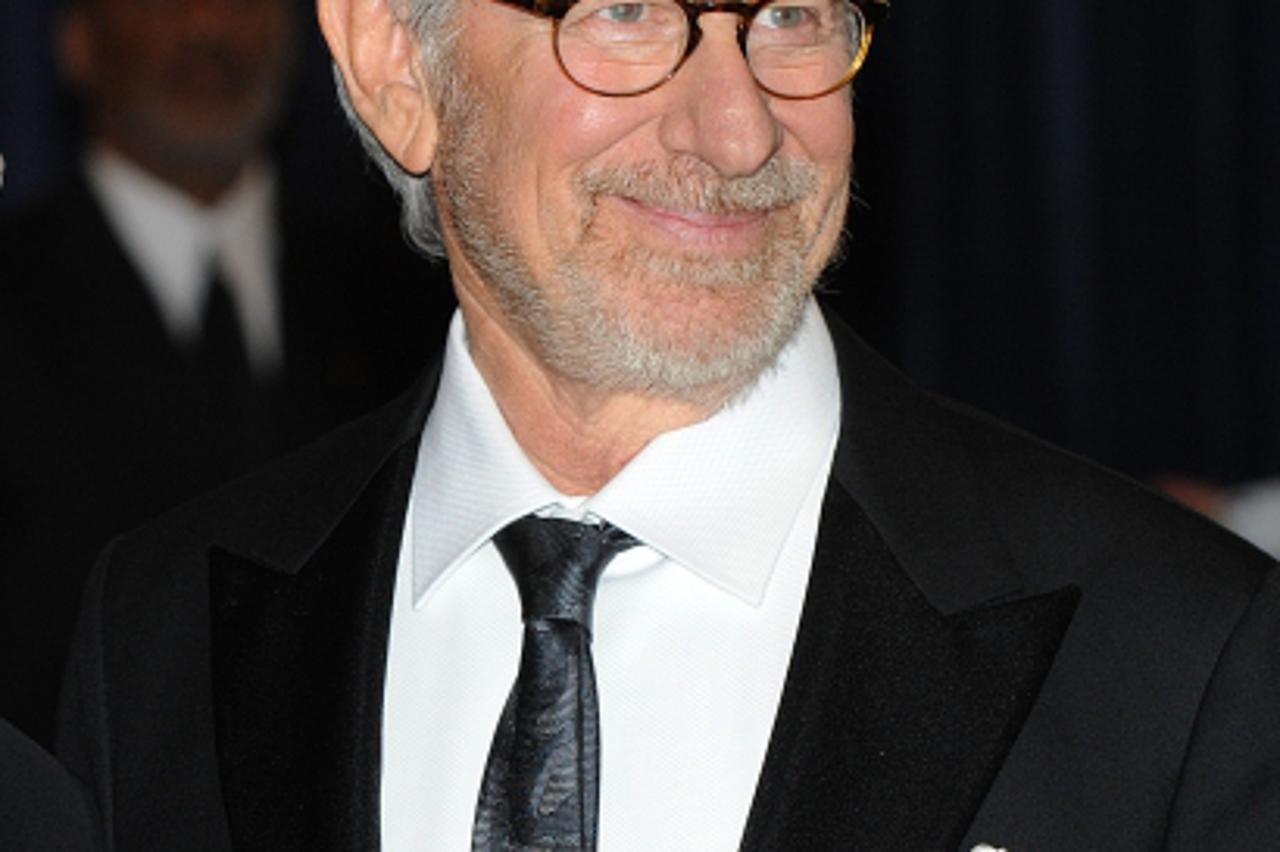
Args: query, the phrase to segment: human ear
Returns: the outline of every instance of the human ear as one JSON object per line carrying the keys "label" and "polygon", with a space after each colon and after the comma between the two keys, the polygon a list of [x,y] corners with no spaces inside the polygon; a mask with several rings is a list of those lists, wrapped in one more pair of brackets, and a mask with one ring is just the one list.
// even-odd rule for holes
{"label": "human ear", "polygon": [[391,9],[390,0],[316,0],[320,25],[355,111],[385,149],[407,172],[424,175],[433,162],[438,136],[437,118],[421,56],[421,49],[409,26]]}

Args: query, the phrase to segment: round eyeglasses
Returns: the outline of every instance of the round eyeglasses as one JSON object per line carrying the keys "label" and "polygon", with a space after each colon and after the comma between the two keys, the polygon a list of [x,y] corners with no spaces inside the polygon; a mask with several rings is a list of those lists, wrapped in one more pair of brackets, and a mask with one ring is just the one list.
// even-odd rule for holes
{"label": "round eyeglasses", "polygon": [[672,78],[698,45],[703,34],[698,21],[700,14],[720,12],[738,15],[738,44],[759,87],[770,94],[785,99],[814,99],[843,87],[854,78],[866,58],[875,24],[888,7],[888,0],[766,0],[762,2],[728,2],[675,0],[501,0],[526,11],[552,20],[554,52],[565,74],[580,87],[603,96],[630,96],[649,92]]}

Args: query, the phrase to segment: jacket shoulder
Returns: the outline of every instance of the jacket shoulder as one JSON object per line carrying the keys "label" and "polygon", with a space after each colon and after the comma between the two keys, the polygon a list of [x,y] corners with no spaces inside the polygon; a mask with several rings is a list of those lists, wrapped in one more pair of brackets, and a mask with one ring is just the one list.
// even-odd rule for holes
{"label": "jacket shoulder", "polygon": [[386,405],[331,432],[256,471],[186,502],[116,539],[104,555],[110,571],[118,580],[123,569],[132,585],[146,585],[186,564],[203,564],[210,548],[224,548],[273,569],[295,572],[316,545],[335,526],[395,451],[416,442],[433,397],[439,367],[433,364],[412,387]]}
{"label": "jacket shoulder", "polygon": [[[830,322],[840,368],[845,410],[836,470],[907,562],[934,558],[942,548],[920,546],[920,539],[938,537],[951,551],[980,552],[982,559],[1004,559],[1020,572],[1030,590],[1128,577],[1133,584],[1190,590],[1213,589],[1219,594],[1248,597],[1256,590],[1275,561],[1215,523],[1137,481],[1034,436],[987,413],[922,389],[872,350],[837,318]],[[977,549],[968,544],[976,536],[985,542]]]}
{"label": "jacket shoulder", "polygon": [[951,400],[929,397],[938,414],[959,435],[975,469],[981,476],[1006,542],[1023,564],[1064,564],[1063,570],[1088,578],[1121,559],[1136,573],[1156,572],[1165,582],[1183,581],[1191,585],[1252,594],[1275,563],[1271,557],[1200,514],[1129,477],[1028,434],[989,415]]}

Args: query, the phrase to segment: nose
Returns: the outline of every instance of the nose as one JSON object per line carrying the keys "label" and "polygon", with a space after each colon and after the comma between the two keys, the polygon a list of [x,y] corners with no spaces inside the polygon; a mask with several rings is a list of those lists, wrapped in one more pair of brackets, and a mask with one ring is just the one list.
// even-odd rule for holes
{"label": "nose", "polygon": [[670,152],[691,156],[703,161],[725,177],[738,177],[753,174],[775,154],[782,142],[782,128],[771,111],[769,96],[758,87],[736,41],[737,16],[725,13],[712,13],[701,16],[703,39],[676,75],[661,88],[672,101],[660,124],[660,141]]}

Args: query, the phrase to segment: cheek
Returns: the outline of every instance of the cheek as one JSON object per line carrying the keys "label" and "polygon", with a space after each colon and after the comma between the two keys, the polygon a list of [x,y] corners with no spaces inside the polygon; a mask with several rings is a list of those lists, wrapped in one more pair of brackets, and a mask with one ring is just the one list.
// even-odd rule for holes
{"label": "cheek", "polygon": [[839,240],[844,223],[850,184],[855,133],[851,107],[847,97],[840,92],[814,102],[793,102],[787,105],[792,108],[781,116],[797,155],[814,165],[819,171],[820,189],[807,210],[815,240],[808,263],[815,275],[824,264]]}
{"label": "cheek", "polygon": [[852,162],[855,134],[852,112],[847,98],[839,92],[815,102],[795,102],[790,113],[783,118],[788,134],[798,149],[798,155],[816,166],[821,173],[824,190],[828,193],[841,188],[848,180]]}
{"label": "cheek", "polygon": [[524,117],[524,128],[538,128],[526,174],[532,194],[530,212],[534,214],[541,240],[553,250],[565,249],[576,241],[589,211],[584,201],[575,190],[575,180],[585,169],[606,159],[630,160],[639,158],[624,149],[638,146],[642,120],[635,116],[636,110],[619,109],[625,104],[584,93],[572,86],[571,90],[541,102]]}
{"label": "cheek", "polygon": [[606,153],[626,143],[637,122],[627,120],[628,112],[613,101],[584,93],[571,86],[565,86],[557,96],[541,101],[524,118],[523,127],[537,128],[538,137],[535,142],[538,153],[537,163],[541,181],[571,183],[574,174]]}
{"label": "cheek", "polygon": [[840,91],[814,102],[794,102],[783,120],[791,137],[796,141],[804,157],[825,170],[833,168],[846,169],[851,161],[855,138],[852,110],[847,97]]}

